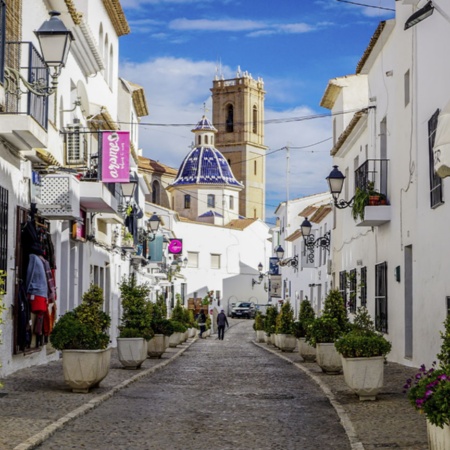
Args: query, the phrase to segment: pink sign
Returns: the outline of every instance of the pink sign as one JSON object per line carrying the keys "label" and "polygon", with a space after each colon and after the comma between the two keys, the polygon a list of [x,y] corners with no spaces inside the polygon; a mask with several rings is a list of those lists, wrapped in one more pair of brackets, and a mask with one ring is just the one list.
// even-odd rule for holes
{"label": "pink sign", "polygon": [[129,166],[130,146],[129,131],[102,131],[102,182],[129,182]]}

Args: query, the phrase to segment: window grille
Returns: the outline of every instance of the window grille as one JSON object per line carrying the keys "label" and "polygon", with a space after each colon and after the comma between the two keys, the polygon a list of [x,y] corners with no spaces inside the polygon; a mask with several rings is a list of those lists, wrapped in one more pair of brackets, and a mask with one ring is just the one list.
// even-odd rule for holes
{"label": "window grille", "polygon": [[356,313],[357,305],[357,273],[356,269],[352,269],[350,272],[349,279],[349,288],[350,292],[349,299],[349,309],[351,313]]}
{"label": "window grille", "polygon": [[85,165],[87,161],[87,147],[85,144],[85,139],[80,132],[80,125],[81,124],[77,123],[67,125],[66,142],[66,161],[67,165]]}
{"label": "window grille", "polygon": [[347,308],[347,272],[345,271],[341,271],[339,274],[339,290],[344,300],[344,304],[346,305]]}
{"label": "window grille", "polygon": [[[7,272],[7,256],[8,230],[8,209],[9,205],[8,198],[8,191],[0,186],[0,270],[5,272],[5,276]],[[4,291],[6,291],[6,278],[4,278],[5,283],[3,287]]]}
{"label": "window grille", "polygon": [[388,313],[387,306],[388,308],[387,289],[387,262],[384,262],[375,266],[375,326],[377,330],[384,333],[388,333]]}
{"label": "window grille", "polygon": [[361,306],[363,307],[367,307],[367,267],[362,267],[360,271],[360,292]]}
{"label": "window grille", "polygon": [[433,149],[435,141],[439,112],[439,108],[433,115],[428,122],[428,138],[429,162],[430,184],[430,204],[431,208],[436,207],[443,203],[442,186],[442,180],[436,173],[434,169],[434,154]]}

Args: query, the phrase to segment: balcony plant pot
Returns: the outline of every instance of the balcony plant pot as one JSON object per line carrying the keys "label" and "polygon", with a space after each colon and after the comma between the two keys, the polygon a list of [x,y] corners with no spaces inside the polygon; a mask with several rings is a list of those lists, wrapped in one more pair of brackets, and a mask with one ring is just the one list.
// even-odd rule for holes
{"label": "balcony plant pot", "polygon": [[316,348],[308,343],[306,342],[305,338],[298,338],[297,340],[299,353],[303,360],[307,362],[315,362],[316,360]]}
{"label": "balcony plant pot", "polygon": [[342,371],[342,362],[340,354],[336,350],[334,343],[316,343],[316,362],[325,374],[340,374]]}
{"label": "balcony plant pot", "polygon": [[450,425],[445,425],[441,428],[435,425],[431,424],[431,423],[427,418],[427,427],[428,445],[430,450],[448,450],[450,447]]}
{"label": "balcony plant pot", "polygon": [[143,362],[147,359],[148,347],[147,341],[144,338],[135,337],[131,338],[117,338],[117,344],[118,358],[122,365],[127,369],[139,369]]}
{"label": "balcony plant pot", "polygon": [[259,343],[265,342],[265,334],[264,330],[256,330],[256,341]]}
{"label": "balcony plant pot", "polygon": [[375,401],[377,395],[383,387],[384,375],[384,356],[353,358],[346,358],[342,356],[342,364],[345,382],[359,397],[360,401]]}
{"label": "balcony plant pot", "polygon": [[165,336],[162,334],[155,334],[153,338],[148,341],[147,346],[147,353],[148,357],[153,358],[161,358],[162,354],[164,353],[166,349],[165,342]]}
{"label": "balcony plant pot", "polygon": [[111,354],[111,348],[99,350],[62,350],[63,370],[65,381],[75,393],[88,393],[90,388],[99,386],[100,382],[105,378],[109,371]]}
{"label": "balcony plant pot", "polygon": [[278,339],[279,349],[283,352],[293,352],[296,348],[296,344],[297,344],[295,336],[290,334],[278,334]]}

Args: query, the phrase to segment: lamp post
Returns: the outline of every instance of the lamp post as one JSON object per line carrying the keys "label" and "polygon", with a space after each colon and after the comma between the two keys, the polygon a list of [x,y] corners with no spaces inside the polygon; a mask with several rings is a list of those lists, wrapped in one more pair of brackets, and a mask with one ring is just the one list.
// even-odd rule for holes
{"label": "lamp post", "polygon": [[313,234],[311,234],[312,226],[307,217],[306,216],[300,227],[305,244],[306,248],[312,249],[315,247],[321,247],[330,252],[330,231],[326,232],[325,235],[315,239]]}
{"label": "lamp post", "polygon": [[6,92],[12,94],[21,94],[22,90],[20,88],[21,82],[28,91],[38,96],[48,97],[56,91],[60,74],[62,69],[65,65],[70,49],[71,43],[74,39],[72,34],[58,17],[60,13],[56,11],[50,11],[50,19],[44,22],[39,29],[34,32],[39,42],[43,59],[47,69],[53,68],[53,72],[50,74],[52,78],[52,87],[47,86],[47,80],[40,78],[33,82],[26,80],[18,70],[10,67],[5,67],[4,80],[4,87]]}
{"label": "lamp post", "polygon": [[345,178],[347,178],[339,170],[337,165],[335,165],[329,175],[326,179],[328,183],[330,191],[332,195],[335,207],[339,209],[343,209],[352,206],[354,197],[348,201],[344,200],[343,199],[339,200],[339,195],[341,194]]}

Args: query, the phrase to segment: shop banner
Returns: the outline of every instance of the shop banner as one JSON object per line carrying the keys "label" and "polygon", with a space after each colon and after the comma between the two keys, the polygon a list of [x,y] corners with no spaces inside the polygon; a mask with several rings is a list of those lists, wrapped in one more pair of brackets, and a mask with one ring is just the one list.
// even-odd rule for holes
{"label": "shop banner", "polygon": [[130,146],[129,131],[102,131],[102,153],[101,176],[101,182],[112,182],[114,183],[129,182],[130,178],[129,179],[130,164],[129,160],[130,152]]}

